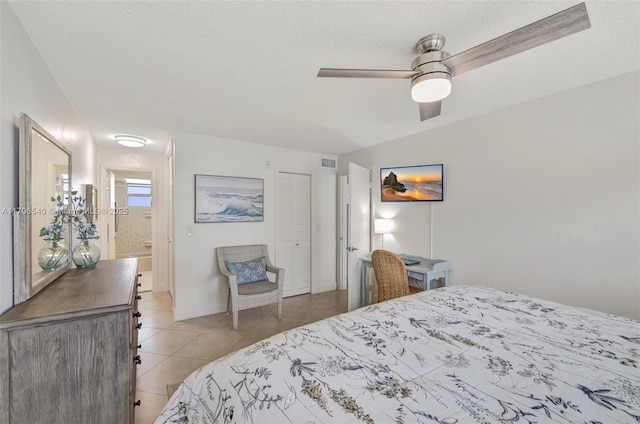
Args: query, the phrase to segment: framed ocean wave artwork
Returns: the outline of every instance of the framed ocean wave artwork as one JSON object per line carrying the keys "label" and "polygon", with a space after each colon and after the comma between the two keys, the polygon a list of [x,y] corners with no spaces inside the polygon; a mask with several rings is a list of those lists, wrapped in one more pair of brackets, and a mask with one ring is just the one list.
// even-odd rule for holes
{"label": "framed ocean wave artwork", "polygon": [[195,223],[218,223],[241,222],[263,222],[264,180],[257,178],[205,175],[195,174]]}

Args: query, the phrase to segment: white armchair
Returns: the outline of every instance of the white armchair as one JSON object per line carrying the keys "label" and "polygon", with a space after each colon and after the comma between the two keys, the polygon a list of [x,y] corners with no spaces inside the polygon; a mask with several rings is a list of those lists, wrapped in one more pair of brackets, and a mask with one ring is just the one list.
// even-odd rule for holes
{"label": "white armchair", "polygon": [[[284,275],[284,269],[276,267],[270,262],[266,245],[244,245],[242,246],[226,246],[217,248],[218,263],[221,273],[227,277],[229,284],[228,304],[227,310],[231,309],[233,316],[233,329],[238,330],[238,311],[251,308],[277,303],[277,316],[280,321],[282,314],[282,299]],[[275,281],[269,281],[267,272],[275,274]]]}

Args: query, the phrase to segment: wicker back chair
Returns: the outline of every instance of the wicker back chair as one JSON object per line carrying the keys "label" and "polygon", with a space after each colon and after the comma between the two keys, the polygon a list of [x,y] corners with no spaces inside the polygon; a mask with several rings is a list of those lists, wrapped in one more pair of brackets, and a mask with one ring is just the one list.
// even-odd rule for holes
{"label": "wicker back chair", "polygon": [[421,289],[408,284],[408,277],[406,267],[402,260],[394,253],[384,250],[375,250],[371,257],[376,281],[378,289],[378,302],[380,302],[422,291]]}
{"label": "wicker back chair", "polygon": [[[227,311],[231,308],[233,316],[233,330],[238,330],[238,311],[251,308],[277,303],[277,316],[279,321],[282,316],[282,300],[284,276],[284,269],[276,267],[270,262],[266,245],[245,245],[241,246],[226,246],[216,248],[220,272],[227,277],[229,284],[229,289]],[[237,276],[227,268],[227,262],[243,262],[262,258],[265,257],[266,271],[275,274],[275,281],[263,280],[249,283],[239,284]]]}

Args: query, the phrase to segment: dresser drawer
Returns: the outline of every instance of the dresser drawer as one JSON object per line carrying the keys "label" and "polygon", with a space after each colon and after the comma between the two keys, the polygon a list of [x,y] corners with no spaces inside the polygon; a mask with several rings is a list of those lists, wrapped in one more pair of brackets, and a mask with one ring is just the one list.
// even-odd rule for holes
{"label": "dresser drawer", "polygon": [[68,423],[117,424],[134,422],[134,404],[138,331],[136,271],[137,259],[101,260],[94,269],[71,269],[35,296],[9,310],[0,317],[0,424],[20,423]]}

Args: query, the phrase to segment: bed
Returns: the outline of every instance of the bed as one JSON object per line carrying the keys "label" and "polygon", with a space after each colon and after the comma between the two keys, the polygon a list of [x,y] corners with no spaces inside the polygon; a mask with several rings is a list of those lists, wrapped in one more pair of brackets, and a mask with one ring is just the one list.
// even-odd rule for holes
{"label": "bed", "polygon": [[373,305],[281,333],[212,362],[187,377],[169,400],[156,423],[232,423],[444,423],[623,423],[640,422],[640,321],[563,305],[522,295],[484,287],[454,286],[424,292]]}

